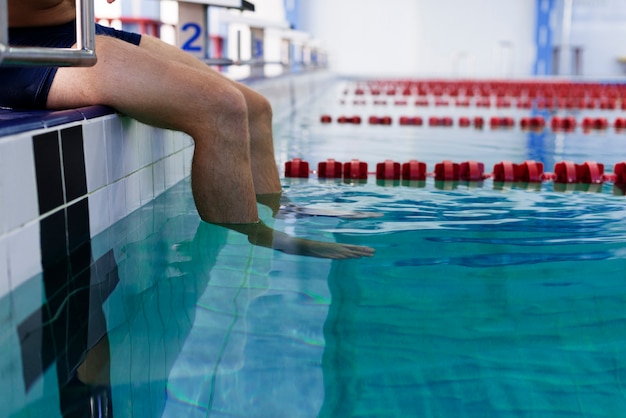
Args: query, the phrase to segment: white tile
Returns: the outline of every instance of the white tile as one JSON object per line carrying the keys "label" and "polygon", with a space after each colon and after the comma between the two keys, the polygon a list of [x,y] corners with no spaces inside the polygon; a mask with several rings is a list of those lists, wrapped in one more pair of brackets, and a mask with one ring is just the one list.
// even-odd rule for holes
{"label": "white tile", "polygon": [[[149,133],[151,129],[150,127],[144,124],[140,124],[137,128],[139,166],[143,168],[149,165],[153,162],[153,148],[154,136],[150,136]],[[156,135],[162,134],[163,130],[157,130]]]}
{"label": "white tile", "polygon": [[165,131],[164,132],[164,156],[168,156],[176,152],[176,138],[177,134],[175,131],[167,130]]}
{"label": "white tile", "polygon": [[[9,293],[11,289],[11,286],[9,278],[8,263],[8,236],[0,236],[0,299]],[[2,321],[0,318],[0,324]],[[0,312],[0,317],[2,314]]]}
{"label": "white tile", "polygon": [[154,196],[155,198],[161,194],[165,189],[165,166],[164,159],[156,162],[152,165],[153,173]]}
{"label": "white tile", "polygon": [[139,169],[139,152],[138,143],[141,139],[139,137],[140,128],[142,124],[136,120],[124,121],[123,126],[123,150],[120,158],[124,160],[124,177]]}
{"label": "white tile", "polygon": [[185,143],[184,139],[185,135],[181,132],[173,132],[172,135],[173,135],[174,143],[174,152],[177,152],[183,149],[185,145]]}
{"label": "white tile", "polygon": [[90,230],[92,237],[100,233],[111,225],[110,216],[108,186],[107,188],[103,188],[88,196],[89,202],[89,208]]}
{"label": "white tile", "polygon": [[126,202],[126,213],[129,214],[134,211],[140,207],[141,198],[140,191],[140,176],[139,172],[136,172],[125,178],[126,186],[125,184]]}
{"label": "white tile", "polygon": [[139,171],[140,193],[140,204],[143,205],[149,202],[154,199],[154,193],[153,170],[151,165],[147,167],[143,168]]}
{"label": "white tile", "polygon": [[171,187],[183,179],[184,168],[183,159],[183,152],[179,152],[168,156],[165,160],[165,188],[167,189]]}
{"label": "white tile", "polygon": [[120,118],[112,118],[104,121],[104,128],[106,152],[107,172],[108,179],[106,184],[111,184],[122,178],[124,175],[124,159],[122,155],[124,147],[122,124]]}
{"label": "white tile", "polygon": [[194,141],[192,137],[184,133],[181,133],[183,140],[183,145],[185,148],[189,147],[193,147],[194,143]]}
{"label": "white tile", "polygon": [[162,130],[157,133],[152,132],[152,135],[147,138],[152,142],[152,161],[155,162],[161,159],[165,156],[165,144],[167,135],[167,131]]}
{"label": "white tile", "polygon": [[193,145],[192,147],[188,147],[184,149],[183,154],[184,176],[186,177],[190,175],[191,173],[191,168],[194,150],[194,149]]}
{"label": "white tile", "polygon": [[36,218],[39,212],[38,207],[32,138],[26,135],[21,135],[9,140],[0,142],[0,178],[2,178],[2,185],[0,189],[0,200],[2,207],[3,231],[7,232],[15,229]]}
{"label": "white tile", "polygon": [[39,222],[33,222],[15,231],[8,235],[8,262],[9,278],[12,288],[15,289],[30,278],[42,271],[41,264],[40,233]]}
{"label": "white tile", "polygon": [[112,184],[107,188],[108,192],[110,217],[112,224],[118,221],[123,218],[127,215],[126,208],[126,202],[125,181],[119,181]]}
{"label": "white tile", "polygon": [[88,122],[83,125],[84,139],[84,150],[88,193],[106,186],[107,182],[107,164],[105,140],[104,129],[104,122],[99,119],[95,119]]}

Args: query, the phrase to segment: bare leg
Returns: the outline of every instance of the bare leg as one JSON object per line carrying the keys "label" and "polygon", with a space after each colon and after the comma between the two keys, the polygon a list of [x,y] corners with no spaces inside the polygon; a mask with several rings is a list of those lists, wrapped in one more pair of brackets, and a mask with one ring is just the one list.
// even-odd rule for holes
{"label": "bare leg", "polygon": [[[226,78],[183,52],[152,38],[143,39],[141,48],[110,37],[96,36],[98,63],[91,68],[60,68],[53,82],[48,99],[48,108],[64,108],[98,104],[108,105],[138,120],[155,126],[187,132],[194,140],[195,147],[192,165],[192,191],[199,214],[204,221],[223,225],[247,234],[253,244],[262,245],[293,253],[325,257],[353,246],[296,239],[260,226],[256,202],[256,194],[280,194],[280,184],[273,153],[271,133],[271,108],[265,99],[248,88]],[[351,253],[353,257],[372,254],[368,248],[362,252]],[[313,247],[324,247],[324,251],[318,251]],[[251,128],[256,132],[251,137]]]}
{"label": "bare leg", "polygon": [[178,62],[207,73],[225,83],[234,87],[242,93],[248,109],[248,124],[250,140],[251,167],[256,194],[261,195],[275,194],[280,196],[281,188],[274,152],[272,126],[272,107],[266,98],[244,84],[231,80],[194,57],[178,48],[152,37],[143,35],[140,47],[157,55],[162,58]]}
{"label": "bare leg", "polygon": [[271,208],[275,216],[281,209],[304,216],[329,216],[350,219],[378,217],[380,214],[369,212],[365,213],[361,212],[357,213],[344,211],[315,210],[299,208],[288,203],[286,198],[281,193],[281,186],[274,153],[272,125],[272,109],[268,100],[262,95],[245,85],[230,79],[180,49],[149,36],[142,36],[141,48],[152,52],[163,58],[181,63],[208,73],[212,76],[221,78],[223,82],[231,85],[237,89],[243,94],[248,110],[248,122],[250,138],[250,154],[252,175],[258,202]]}
{"label": "bare leg", "polygon": [[97,36],[98,63],[92,68],[60,68],[53,82],[48,100],[48,108],[63,108],[97,104],[108,105],[140,121],[164,128],[179,130],[187,133],[196,141],[192,165],[192,186],[197,208],[203,220],[214,223],[249,223],[258,221],[254,189],[250,166],[248,119],[247,107],[241,92],[218,77],[177,62],[161,59],[156,55],[127,43],[113,38]]}

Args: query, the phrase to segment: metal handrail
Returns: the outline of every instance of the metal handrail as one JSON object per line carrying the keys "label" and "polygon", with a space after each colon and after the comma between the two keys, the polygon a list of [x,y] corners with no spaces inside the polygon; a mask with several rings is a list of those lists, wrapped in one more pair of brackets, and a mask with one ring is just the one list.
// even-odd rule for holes
{"label": "metal handrail", "polygon": [[91,66],[96,63],[95,44],[95,20],[93,0],[76,0],[76,48],[15,47],[9,45],[8,26],[8,5],[7,0],[0,0],[0,64],[39,66]]}

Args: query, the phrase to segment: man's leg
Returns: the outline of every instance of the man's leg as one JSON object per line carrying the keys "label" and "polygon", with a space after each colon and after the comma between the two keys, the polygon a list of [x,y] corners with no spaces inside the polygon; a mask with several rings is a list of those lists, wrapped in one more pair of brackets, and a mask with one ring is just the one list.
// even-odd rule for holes
{"label": "man's leg", "polygon": [[114,38],[97,36],[97,52],[99,59],[95,66],[87,68],[60,68],[53,82],[48,99],[48,108],[65,108],[96,104],[108,105],[136,119],[149,124],[188,133],[195,140],[195,149],[192,163],[192,186],[195,201],[202,220],[213,223],[253,223],[259,221],[251,169],[248,118],[248,108],[242,93],[221,77],[174,61],[161,59],[158,55]]}
{"label": "man's leg", "polygon": [[[222,224],[247,235],[250,242],[289,253],[332,258],[348,258],[372,255],[373,250],[366,247],[319,242],[291,237],[273,230],[259,222],[255,194],[280,193],[280,184],[274,160],[271,139],[271,110],[265,99],[219,74],[181,56],[178,61],[171,48],[163,46],[156,40],[142,41],[142,48],[114,38],[97,36],[96,43],[98,62],[93,68],[59,68],[52,85],[47,102],[48,108],[67,108],[99,104],[108,105],[138,120],[155,126],[187,132],[194,140],[195,148],[192,164],[192,189],[195,202],[201,218],[210,223]],[[256,168],[263,167],[253,180],[251,153],[260,154],[261,162],[254,163]],[[250,126],[256,129],[254,147],[250,142]]]}
{"label": "man's leg", "polygon": [[277,169],[273,144],[272,121],[272,107],[266,98],[257,92],[243,84],[228,78],[186,52],[177,47],[168,44],[156,38],[144,35],[141,40],[140,47],[156,54],[162,58],[178,62],[208,73],[213,77],[217,78],[239,90],[243,94],[248,110],[248,117],[250,140],[251,166],[255,190],[258,195],[267,195],[274,194],[278,196],[282,190]]}

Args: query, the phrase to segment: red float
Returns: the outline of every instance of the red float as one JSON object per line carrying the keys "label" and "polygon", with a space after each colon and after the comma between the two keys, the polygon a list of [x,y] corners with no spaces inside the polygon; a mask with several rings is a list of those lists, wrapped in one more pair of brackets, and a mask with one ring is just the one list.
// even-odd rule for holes
{"label": "red float", "polygon": [[402,179],[412,181],[424,181],[426,178],[426,164],[422,162],[415,160],[410,160],[410,161],[402,165]]}
{"label": "red float", "polygon": [[318,163],[318,177],[323,178],[342,178],[342,163],[338,162],[333,159],[328,159],[327,161]]}
{"label": "red float", "polygon": [[577,177],[577,181],[581,183],[590,184],[598,184],[603,183],[604,179],[604,165],[600,163],[591,161],[582,163],[581,165],[576,165]]}
{"label": "red float", "polygon": [[438,117],[432,116],[428,119],[429,126],[439,126],[440,124],[440,120]]}
{"label": "red float", "polygon": [[605,129],[608,127],[608,120],[605,118],[599,117],[595,118],[587,117],[583,119],[582,124],[583,128],[588,129],[596,129],[600,130]]}
{"label": "red float", "polygon": [[376,174],[376,178],[380,180],[399,180],[401,176],[401,167],[400,163],[390,160],[386,160],[383,162],[377,164]]}
{"label": "red float", "polygon": [[374,125],[380,124],[380,118],[376,116],[370,116],[368,119],[369,124]]}
{"label": "red float", "polygon": [[564,161],[556,164],[554,168],[554,172],[556,177],[555,180],[556,183],[564,183],[569,184],[578,182],[576,165],[570,161]]}
{"label": "red float", "polygon": [[614,125],[615,129],[620,130],[626,129],[626,118],[616,118],[615,122],[614,120]]}
{"label": "red float", "polygon": [[344,124],[360,124],[362,120],[360,116],[355,116],[349,117],[345,116],[341,116],[337,119],[337,123]]}
{"label": "red float", "polygon": [[543,179],[543,172],[544,168],[543,163],[535,161],[529,160],[530,161],[525,161],[521,164],[517,165],[514,165],[515,175],[515,181],[530,183],[541,182]]}
{"label": "red float", "polygon": [[442,181],[459,181],[459,164],[453,162],[449,160],[447,160],[440,163],[436,164],[435,169],[435,179]]}
{"label": "red float", "polygon": [[513,118],[511,117],[500,117],[494,116],[490,118],[490,125],[492,128],[505,127],[510,127],[514,126],[515,123]]}
{"label": "red float", "polygon": [[415,116],[416,117],[401,116],[399,119],[399,124],[403,126],[420,126],[424,123],[421,117]]}
{"label": "red float", "polygon": [[367,163],[361,162],[357,159],[354,159],[350,162],[343,164],[343,173],[344,179],[367,179],[368,172]]}
{"label": "red float", "polygon": [[572,116],[568,116],[562,117],[554,116],[551,121],[551,126],[553,130],[558,130],[569,131],[574,130],[577,124],[576,119]]}
{"label": "red float", "polygon": [[474,161],[470,161],[466,162],[462,162],[459,166],[459,179],[466,181],[480,181],[484,179],[484,164],[480,162]]}
{"label": "red float", "polygon": [[309,163],[299,158],[295,158],[285,163],[285,177],[305,178],[309,178]]}
{"label": "red float", "polygon": [[520,120],[520,126],[525,129],[540,129],[544,128],[545,124],[545,119],[541,116],[535,116],[531,117],[525,117]]}
{"label": "red float", "polygon": [[509,161],[502,161],[502,162],[495,164],[493,169],[493,173],[492,173],[494,181],[499,182],[512,182],[516,181],[516,175],[515,164]]}
{"label": "red float", "polygon": [[621,162],[616,164],[615,164],[614,168],[615,180],[614,180],[616,184],[625,185],[626,183],[626,162]]}

